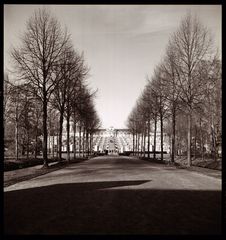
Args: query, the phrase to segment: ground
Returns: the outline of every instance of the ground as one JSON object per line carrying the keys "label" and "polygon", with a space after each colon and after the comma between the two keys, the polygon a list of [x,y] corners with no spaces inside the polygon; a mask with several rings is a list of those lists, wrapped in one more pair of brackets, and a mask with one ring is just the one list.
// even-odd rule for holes
{"label": "ground", "polygon": [[91,158],[87,161],[69,165],[64,168],[26,181],[20,182],[4,188],[4,206],[5,234],[11,234],[221,234],[221,179],[206,172],[191,171],[161,164],[146,162],[135,157],[109,156]]}

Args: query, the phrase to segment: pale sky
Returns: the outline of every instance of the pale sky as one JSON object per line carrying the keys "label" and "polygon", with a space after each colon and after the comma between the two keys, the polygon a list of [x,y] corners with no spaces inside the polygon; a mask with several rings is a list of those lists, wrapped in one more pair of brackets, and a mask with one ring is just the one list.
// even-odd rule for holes
{"label": "pale sky", "polygon": [[[102,122],[102,127],[107,128],[111,126],[118,128],[126,128],[125,123],[130,112],[146,83],[146,75],[151,76],[155,67],[160,61],[164,55],[166,46],[168,42],[170,35],[178,28],[180,21],[188,11],[196,15],[205,26],[208,27],[212,34],[215,42],[215,45],[221,53],[221,28],[222,16],[220,5],[112,5],[44,5],[59,21],[62,27],[66,26],[71,35],[71,39],[75,48],[79,51],[84,53],[86,62],[90,68],[90,76],[88,80],[91,88],[98,89],[97,97],[95,101],[98,114]],[[25,23],[37,8],[42,7],[42,5],[4,5],[4,70],[10,67],[9,51],[12,46],[17,46],[20,42],[20,36],[25,30]]]}

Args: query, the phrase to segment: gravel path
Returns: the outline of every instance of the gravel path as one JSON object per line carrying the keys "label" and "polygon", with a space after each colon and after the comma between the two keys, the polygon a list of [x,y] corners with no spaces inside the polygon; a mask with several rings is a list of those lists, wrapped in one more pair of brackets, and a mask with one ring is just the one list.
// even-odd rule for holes
{"label": "gravel path", "polygon": [[25,181],[6,187],[4,195],[5,232],[9,234],[220,234],[221,230],[221,180],[208,174],[187,170],[160,164],[156,164],[129,157],[108,157],[94,158],[84,162],[69,165],[62,169]]}

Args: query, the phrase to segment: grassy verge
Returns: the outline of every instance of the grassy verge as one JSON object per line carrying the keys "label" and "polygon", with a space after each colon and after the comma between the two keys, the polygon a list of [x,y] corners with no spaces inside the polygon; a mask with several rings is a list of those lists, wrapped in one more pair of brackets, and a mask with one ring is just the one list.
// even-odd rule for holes
{"label": "grassy verge", "polygon": [[[197,159],[192,158],[192,166],[200,167],[205,168],[216,170],[222,170],[222,159],[217,159],[215,162],[214,159],[208,158],[210,159],[195,158]],[[176,156],[175,161],[177,163],[183,166],[187,166],[187,157],[185,156]]]}
{"label": "grassy verge", "polygon": [[85,158],[77,158],[76,160],[72,160],[69,162],[64,159],[62,160],[64,161],[59,162],[59,159],[50,159],[49,162],[50,163],[48,168],[42,168],[43,160],[41,159],[36,160],[32,160],[32,163],[28,161],[23,162],[25,161],[17,162],[12,167],[11,163],[8,163],[8,168],[11,167],[10,170],[4,172],[4,187],[6,187],[17,183],[23,181],[31,179],[48,173],[63,168],[69,164],[82,162],[88,160],[88,158],[83,157]]}
{"label": "grassy verge", "polygon": [[[30,159],[24,159],[12,160],[14,159],[6,160],[4,162],[4,171],[10,171],[24,168],[31,167],[38,165],[42,165],[43,163],[43,159],[41,158],[32,158]],[[49,161],[47,162],[52,163],[57,162],[60,160],[56,158],[52,158],[47,160]]]}
{"label": "grassy verge", "polygon": [[[216,170],[222,170],[222,159],[217,159],[215,162],[213,159],[209,159],[195,158],[197,159],[192,158],[192,166],[199,167]],[[179,168],[186,168],[187,166],[187,156],[176,156],[175,158],[175,162],[172,164],[170,161],[170,157],[164,157],[164,159],[162,162],[159,158],[153,159],[155,158],[140,157],[140,159],[148,161],[154,163],[167,164],[176,166]]]}
{"label": "grassy verge", "polygon": [[[26,168],[35,166],[44,164],[43,163],[43,159],[41,158],[31,158],[29,159],[21,158],[17,160],[10,158],[12,159],[5,159],[4,162],[4,172],[16,170]],[[78,162],[80,161],[84,161],[84,160],[89,158],[85,157],[79,157],[74,160],[70,160],[70,163]],[[48,163],[60,163],[59,158],[49,158],[48,161]],[[65,161],[64,157],[63,159],[62,157],[62,161]]]}
{"label": "grassy verge", "polygon": [[[38,176],[43,175],[50,172],[57,170],[66,166],[65,162],[61,162],[63,163],[57,163],[52,165],[47,168],[36,168],[32,167],[28,169],[26,170],[28,171],[21,173],[16,172],[21,170],[19,170],[13,171],[14,173],[15,174],[7,175],[7,171],[4,177],[4,187],[6,187],[17,183],[23,181],[31,179]],[[20,169],[22,170],[24,169]]]}

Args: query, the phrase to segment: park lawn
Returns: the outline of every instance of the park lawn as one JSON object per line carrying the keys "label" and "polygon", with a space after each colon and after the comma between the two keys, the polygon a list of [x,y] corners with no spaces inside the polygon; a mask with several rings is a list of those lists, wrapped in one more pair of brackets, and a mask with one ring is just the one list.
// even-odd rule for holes
{"label": "park lawn", "polygon": [[[206,168],[217,170],[221,170],[222,168],[222,159],[220,158],[215,161],[213,160],[215,159],[207,158],[208,159],[196,158],[197,159],[192,158],[192,166],[194,166]],[[176,156],[175,158],[175,162],[181,165],[186,166],[187,166],[187,157],[185,156]]]}
{"label": "park lawn", "polygon": [[[30,158],[28,159],[24,158],[20,158],[17,160],[12,158],[8,160],[6,158],[4,161],[4,171],[10,171],[18,169],[30,167],[40,165],[44,164],[43,163],[43,159],[41,158]],[[59,161],[59,159],[55,158],[51,158],[47,160],[49,161],[47,162],[51,163]]]}

